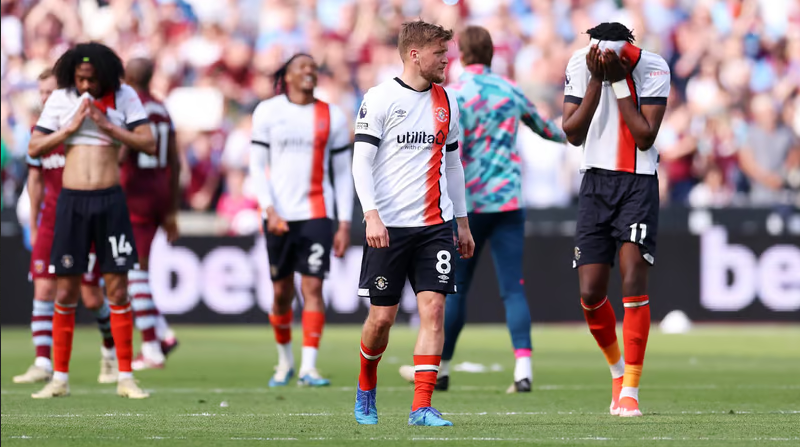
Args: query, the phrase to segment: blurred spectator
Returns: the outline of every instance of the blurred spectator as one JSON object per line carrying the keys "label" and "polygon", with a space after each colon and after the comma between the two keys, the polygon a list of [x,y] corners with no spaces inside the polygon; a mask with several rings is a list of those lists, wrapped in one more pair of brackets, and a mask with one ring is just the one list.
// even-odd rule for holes
{"label": "blurred spectator", "polygon": [[234,235],[251,234],[258,231],[259,226],[261,219],[259,214],[257,213],[258,203],[256,199],[250,196],[245,195],[245,181],[247,174],[247,168],[238,168],[227,171],[225,179],[225,191],[220,198],[216,209],[217,215],[224,219],[227,223],[227,234]]}
{"label": "blurred spectator", "polygon": [[[671,65],[673,90],[656,146],[661,154],[660,178],[665,207],[691,205],[722,177],[721,191],[731,191],[730,205],[771,206],[790,199],[796,154],[790,150],[800,131],[800,1],[791,0],[462,0],[450,7],[440,0],[0,0],[0,56],[2,79],[2,137],[11,158],[6,168],[5,185],[19,192],[24,182],[24,156],[35,103],[30,100],[37,75],[73,43],[95,38],[114,47],[122,57],[149,56],[158,62],[152,85],[155,96],[165,100],[178,126],[185,206],[196,211],[213,211],[227,176],[245,164],[250,114],[256,103],[273,95],[272,72],[298,50],[310,53],[321,67],[317,97],[336,104],[354,117],[365,90],[402,72],[396,41],[401,22],[421,18],[459,29],[473,23],[489,29],[496,44],[493,70],[515,80],[528,96],[552,111],[562,110],[564,70],[571,53],[589,43],[584,31],[602,21],[620,21],[633,28],[639,46],[663,55]],[[542,145],[522,134],[518,142],[531,157],[525,188],[533,206],[563,206],[574,201],[574,184],[581,178],[572,160],[581,154],[577,148]],[[447,79],[456,79],[461,70],[455,43],[449,50]],[[769,100],[774,119],[753,113]],[[196,89],[188,91],[179,87],[205,87],[214,89],[219,101]]]}
{"label": "blurred spectator", "polygon": [[710,165],[707,170],[703,181],[694,187],[689,194],[688,202],[691,207],[698,208],[720,208],[729,206],[732,202],[733,196],[733,190],[725,184],[722,170],[716,165]]}
{"label": "blurred spectator", "polygon": [[784,191],[785,183],[791,167],[788,162],[794,162],[795,156],[790,157],[790,152],[799,150],[797,138],[788,127],[781,122],[775,105],[772,98],[766,95],[759,95],[752,100],[750,111],[753,122],[748,131],[747,142],[740,152],[740,161],[742,170],[750,180],[750,200],[753,205],[762,206],[767,206],[786,202],[786,195]]}

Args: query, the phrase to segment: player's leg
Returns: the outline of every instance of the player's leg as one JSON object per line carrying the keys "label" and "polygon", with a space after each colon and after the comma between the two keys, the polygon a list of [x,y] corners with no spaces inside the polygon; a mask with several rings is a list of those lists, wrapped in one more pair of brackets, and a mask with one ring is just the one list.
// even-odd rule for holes
{"label": "player's leg", "polygon": [[86,205],[83,197],[70,191],[62,190],[56,206],[56,218],[50,255],[48,271],[56,276],[56,286],[53,325],[53,379],[40,391],[31,396],[35,398],[48,398],[69,395],[68,377],[75,323],[75,310],[80,298],[80,287],[81,275],[87,271],[89,254],[91,243],[91,222],[85,218]]}
{"label": "player's leg", "polygon": [[97,258],[103,277],[111,310],[111,329],[116,348],[118,371],[117,394],[123,397],[135,399],[148,398],[149,394],[143,391],[134,380],[132,367],[133,353],[133,312],[128,293],[128,273],[138,261],[138,256],[134,241],[134,237],[124,194],[120,186],[101,191],[93,198],[94,224],[95,230],[94,239]]}
{"label": "player's leg", "polygon": [[31,323],[32,338],[35,349],[35,360],[25,373],[13,377],[14,383],[33,383],[51,380],[53,369],[51,358],[51,352],[53,341],[53,326],[56,286],[55,278],[33,278],[34,296]]}
{"label": "player's leg", "polygon": [[323,298],[323,280],[330,268],[330,261],[333,238],[333,222],[329,219],[315,219],[304,223],[301,229],[301,250],[298,254],[296,270],[302,274],[301,281],[301,289],[304,305],[302,317],[303,335],[302,357],[298,384],[309,386],[326,386],[330,384],[328,380],[321,377],[316,368],[316,360],[325,321],[325,306]]}
{"label": "player's leg", "polygon": [[55,311],[53,321],[53,379],[40,391],[32,395],[33,398],[47,398],[65,396],[69,395],[68,375],[73,341],[75,322],[75,312],[79,299],[80,275],[71,275],[57,277]]}
{"label": "player's leg", "polygon": [[135,325],[141,334],[142,340],[141,352],[133,361],[133,370],[141,370],[151,368],[164,368],[166,353],[177,345],[177,341],[168,326],[164,317],[159,312],[153,299],[149,278],[149,260],[150,248],[158,228],[157,224],[145,223],[138,223],[133,225],[133,231],[139,258],[138,265],[128,273],[129,285],[128,292],[130,296],[135,318]]}
{"label": "player's leg", "polygon": [[444,224],[425,228],[415,239],[415,252],[409,271],[410,282],[417,296],[418,311],[420,316],[419,332],[414,354],[415,376],[415,391],[408,425],[437,426],[452,426],[451,422],[442,418],[440,413],[431,405],[431,399],[439,369],[444,338],[444,317],[445,295],[455,293],[455,260],[458,255],[454,245],[452,224]]}
{"label": "player's leg", "polygon": [[[111,330],[110,315],[110,307],[99,284],[99,277],[89,276],[92,274],[83,276],[81,287],[81,294],[84,305],[93,314],[95,318],[102,336],[100,371],[98,378],[98,383],[116,383],[117,377],[116,351]],[[90,269],[92,262],[91,257],[90,260]]]}
{"label": "player's leg", "polygon": [[89,255],[89,263],[88,272],[82,276],[81,294],[85,307],[93,313],[102,337],[100,371],[98,378],[98,383],[116,383],[117,377],[116,352],[110,322],[110,308],[100,285],[100,271],[95,252],[93,250]]}
{"label": "player's leg", "polygon": [[623,321],[623,333],[625,360],[625,371],[620,398],[621,416],[641,416],[638,406],[638,391],[650,326],[650,318],[649,297],[647,293],[647,276],[650,265],[644,260],[637,245],[632,243],[623,243],[620,252],[620,270],[622,278],[623,302],[625,310]]}
{"label": "player's leg", "polygon": [[30,366],[26,372],[13,378],[14,383],[34,383],[50,380],[53,371],[51,358],[54,305],[56,289],[56,280],[54,275],[49,272],[50,257],[53,240],[53,225],[48,225],[47,220],[42,219],[35,242],[32,248],[30,268],[29,274],[34,286],[34,296],[31,323],[32,338],[35,349],[35,357],[34,364]]}
{"label": "player's leg", "polygon": [[303,339],[302,357],[298,384],[310,386],[325,386],[331,384],[328,380],[321,377],[316,368],[316,361],[325,321],[325,307],[322,294],[323,284],[322,278],[307,275],[303,275],[301,281],[301,288],[304,304],[302,317]]}
{"label": "player's leg", "polygon": [[508,392],[530,392],[533,379],[531,357],[532,352],[531,331],[531,319],[530,312],[524,289],[524,284],[522,271],[525,215],[522,210],[498,213],[493,216],[497,220],[490,237],[491,249],[501,297],[506,311],[506,320],[510,335],[516,361],[514,372],[514,381]]}
{"label": "player's leg", "polygon": [[273,288],[273,301],[272,308],[269,314],[269,320],[274,332],[278,354],[278,364],[269,382],[270,387],[287,385],[294,375],[294,359],[292,351],[292,329],[293,315],[292,306],[295,294],[294,285],[294,266],[295,254],[293,253],[294,241],[296,237],[296,225],[289,223],[290,230],[282,236],[276,236],[267,232],[265,227],[266,240]]}
{"label": "player's leg", "polygon": [[649,296],[647,292],[647,284],[649,268],[654,262],[658,224],[659,199],[657,176],[630,176],[628,180],[629,184],[627,189],[630,193],[626,201],[622,203],[620,212],[615,224],[617,231],[616,236],[622,243],[619,256],[624,308],[623,330],[625,365],[625,370],[620,399],[620,416],[629,417],[642,415],[639,409],[638,391],[650,326]]}
{"label": "player's leg", "polygon": [[410,235],[406,229],[389,228],[390,247],[378,249],[364,245],[358,292],[360,297],[369,298],[370,303],[369,313],[362,329],[360,348],[360,371],[357,384],[357,391],[354,412],[356,420],[359,424],[378,424],[378,415],[376,406],[377,368],[388,343],[390,330],[395,321],[403,288],[405,284],[407,267],[410,261],[409,245]]}
{"label": "player's leg", "polygon": [[612,380],[612,399],[610,407],[611,414],[618,414],[619,410],[618,402],[624,371],[624,361],[622,360],[616,333],[616,317],[613,309],[607,298],[608,282],[616,251],[616,242],[613,236],[613,229],[610,223],[615,214],[615,208],[610,205],[616,202],[617,198],[612,196],[616,190],[614,183],[616,178],[602,175],[589,169],[582,182],[579,197],[578,224],[576,230],[573,266],[578,269],[581,303],[589,329],[605,357],[610,369]]}

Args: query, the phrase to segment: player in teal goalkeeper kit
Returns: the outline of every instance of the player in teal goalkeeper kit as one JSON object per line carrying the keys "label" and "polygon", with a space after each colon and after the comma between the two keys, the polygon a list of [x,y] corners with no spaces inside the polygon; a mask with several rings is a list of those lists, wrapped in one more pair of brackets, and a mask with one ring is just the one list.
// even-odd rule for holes
{"label": "player in teal goalkeeper kit", "polygon": [[[465,71],[454,85],[448,86],[456,95],[459,106],[462,135],[462,159],[465,166],[465,174],[469,220],[476,246],[475,256],[471,259],[458,259],[456,267],[457,294],[447,296],[445,314],[445,340],[436,388],[441,391],[446,390],[449,384],[449,364],[453,356],[457,339],[465,323],[466,315],[466,299],[479,253],[487,241],[491,242],[491,249],[501,295],[506,311],[506,318],[516,359],[514,383],[508,392],[525,392],[531,389],[532,373],[531,358],[532,346],[530,333],[531,319],[523,285],[522,266],[525,215],[522,194],[521,158],[515,146],[517,129],[521,122],[543,138],[558,142],[565,142],[566,138],[559,126],[540,117],[535,107],[511,81],[491,72],[493,45],[488,31],[481,27],[469,26],[460,34],[459,46]],[[401,372],[406,379],[413,380],[404,367]]]}

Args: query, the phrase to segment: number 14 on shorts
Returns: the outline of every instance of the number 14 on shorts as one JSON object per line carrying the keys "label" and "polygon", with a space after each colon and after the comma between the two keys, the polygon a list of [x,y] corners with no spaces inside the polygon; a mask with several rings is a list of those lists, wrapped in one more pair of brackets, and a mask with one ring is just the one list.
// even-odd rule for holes
{"label": "number 14 on shorts", "polygon": [[121,234],[119,237],[111,236],[108,238],[111,248],[113,258],[118,258],[120,254],[129,255],[133,252],[133,248],[129,241],[126,240],[125,234]]}

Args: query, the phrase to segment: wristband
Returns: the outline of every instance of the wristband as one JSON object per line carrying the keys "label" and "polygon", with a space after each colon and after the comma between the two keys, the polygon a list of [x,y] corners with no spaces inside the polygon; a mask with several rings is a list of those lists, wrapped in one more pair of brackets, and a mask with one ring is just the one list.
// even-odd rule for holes
{"label": "wristband", "polygon": [[612,83],[612,87],[614,92],[617,99],[623,99],[629,97],[631,94],[626,80],[625,79]]}

